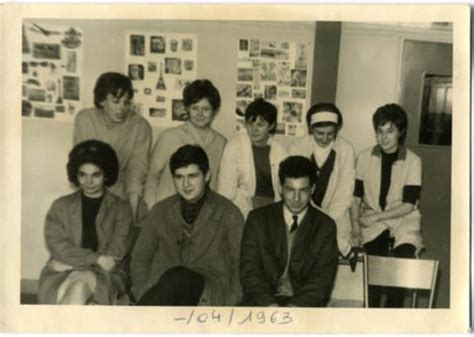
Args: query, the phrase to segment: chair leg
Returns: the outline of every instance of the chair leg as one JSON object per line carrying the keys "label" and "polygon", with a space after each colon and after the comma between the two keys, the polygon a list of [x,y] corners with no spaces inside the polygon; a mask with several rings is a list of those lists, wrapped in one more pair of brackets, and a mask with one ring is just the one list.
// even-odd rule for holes
{"label": "chair leg", "polygon": [[415,290],[413,290],[412,299],[412,308],[416,308],[417,296],[417,291]]}

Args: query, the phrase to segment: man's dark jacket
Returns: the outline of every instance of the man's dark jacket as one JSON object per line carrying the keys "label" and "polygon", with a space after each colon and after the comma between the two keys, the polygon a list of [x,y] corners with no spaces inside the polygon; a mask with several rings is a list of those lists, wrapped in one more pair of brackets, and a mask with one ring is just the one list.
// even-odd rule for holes
{"label": "man's dark jacket", "polygon": [[[276,302],[274,296],[277,292],[278,282],[284,271],[288,255],[286,227],[283,212],[283,203],[279,202],[251,211],[246,222],[241,246],[240,277],[244,293],[242,305],[253,306],[267,306]],[[299,307],[320,307],[326,305],[331,291],[338,264],[338,251],[336,237],[336,225],[330,217],[312,206],[309,206],[307,213],[300,223],[294,239],[289,269],[289,275],[294,294],[289,303]]]}

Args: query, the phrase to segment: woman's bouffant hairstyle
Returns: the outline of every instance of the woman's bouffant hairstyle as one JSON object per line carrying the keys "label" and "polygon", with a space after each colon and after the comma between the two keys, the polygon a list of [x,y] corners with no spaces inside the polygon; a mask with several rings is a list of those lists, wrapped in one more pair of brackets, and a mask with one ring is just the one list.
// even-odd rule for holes
{"label": "woman's bouffant hairstyle", "polygon": [[97,108],[101,109],[102,108],[101,104],[106,98],[108,94],[110,94],[117,98],[121,98],[125,95],[128,95],[129,99],[132,99],[134,94],[132,83],[130,79],[126,76],[122,74],[114,72],[108,72],[104,73],[97,79],[94,90],[94,104]]}
{"label": "woman's bouffant hairstyle", "polygon": [[102,170],[104,174],[104,182],[105,186],[111,186],[115,184],[118,178],[119,164],[116,153],[110,145],[101,141],[95,140],[89,140],[76,144],[69,154],[69,160],[67,164],[67,172],[69,181],[78,187],[79,185],[77,177],[79,169],[83,164],[94,164]]}
{"label": "woman's bouffant hairstyle", "polygon": [[277,108],[272,104],[268,102],[261,98],[254,101],[247,106],[245,113],[245,122],[252,122],[256,121],[259,117],[266,121],[270,124],[274,124],[273,128],[270,131],[270,133],[274,133],[276,129],[277,112]]}
{"label": "woman's bouffant hairstyle", "polygon": [[319,103],[312,106],[307,112],[306,116],[306,120],[309,130],[313,126],[320,127],[324,127],[332,125],[336,125],[331,122],[321,122],[311,125],[311,119],[313,114],[320,112],[332,112],[336,114],[338,120],[336,126],[337,130],[341,129],[343,124],[343,120],[342,115],[340,111],[334,104],[330,103]]}
{"label": "woman's bouffant hairstyle", "polygon": [[399,144],[403,144],[406,137],[408,126],[408,122],[407,115],[405,111],[402,107],[397,104],[391,103],[393,104],[387,104],[378,108],[374,114],[372,118],[373,126],[375,131],[377,131],[377,128],[386,124],[387,123],[391,123],[396,126],[400,134]]}
{"label": "woman's bouffant hairstyle", "polygon": [[183,146],[182,146],[175,152],[171,155],[169,164],[172,175],[174,175],[175,171],[180,168],[186,167],[193,164],[197,165],[205,176],[209,170],[209,160],[207,155],[203,148],[198,145],[192,145],[188,144]]}
{"label": "woman's bouffant hairstyle", "polygon": [[315,185],[316,179],[316,174],[313,165],[309,159],[303,156],[289,156],[281,162],[279,166],[279,180],[281,185],[283,186],[287,178],[292,178],[294,179],[308,177],[310,181],[311,186]]}
{"label": "woman's bouffant hairstyle", "polygon": [[189,107],[192,104],[199,102],[201,99],[206,98],[209,102],[213,109],[213,111],[217,111],[219,109],[221,102],[221,98],[219,92],[215,86],[209,80],[205,79],[199,80],[199,79],[194,81],[190,84],[185,87],[183,91],[183,103],[185,107]]}

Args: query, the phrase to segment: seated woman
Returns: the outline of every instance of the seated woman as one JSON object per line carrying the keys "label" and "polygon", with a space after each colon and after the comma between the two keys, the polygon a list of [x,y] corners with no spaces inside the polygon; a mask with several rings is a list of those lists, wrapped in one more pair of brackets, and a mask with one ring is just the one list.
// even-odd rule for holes
{"label": "seated woman", "polygon": [[147,210],[144,203],[140,201],[148,167],[149,156],[152,140],[152,133],[150,125],[144,118],[132,110],[133,89],[131,79],[119,73],[108,72],[101,75],[97,80],[94,90],[94,107],[80,111],[75,118],[73,142],[77,144],[85,140],[95,139],[108,143],[116,151],[119,162],[119,172],[117,182],[110,186],[110,191],[123,199],[128,200],[136,225]]}
{"label": "seated woman", "polygon": [[[362,242],[368,254],[372,255],[387,256],[392,255],[396,257],[413,258],[423,247],[421,238],[420,215],[417,205],[420,196],[422,165],[420,158],[414,153],[403,146],[407,131],[408,125],[406,112],[399,105],[389,104],[378,108],[373,116],[373,126],[375,130],[377,145],[364,150],[358,156],[356,168],[356,184],[354,194],[355,198],[352,210],[353,229],[360,232]],[[404,292],[391,287],[388,292],[386,307],[402,307],[404,299]],[[379,288],[372,287],[369,291],[369,307],[380,307],[381,292]]]}
{"label": "seated woman", "polygon": [[79,190],[55,200],[47,214],[45,224],[45,239],[50,258],[41,273],[39,284],[39,304],[114,304],[117,297],[123,294],[127,278],[122,262],[129,249],[129,236],[132,220],[131,212],[127,203],[107,190],[105,186],[111,186],[116,182],[118,174],[118,160],[114,151],[108,144],[95,140],[89,140],[76,145],[69,154],[67,169],[69,181],[77,186]]}
{"label": "seated woman", "polygon": [[187,144],[195,144],[200,146],[205,150],[210,162],[211,176],[210,187],[215,191],[217,186],[217,175],[222,153],[226,143],[226,139],[218,132],[211,128],[212,122],[220,107],[221,101],[219,92],[210,81],[205,80],[196,80],[184,88],[183,93],[183,103],[188,115],[188,120],[182,125],[163,131],[156,141],[150,157],[150,162],[144,192],[144,199],[149,209],[158,202],[176,193],[172,177],[169,166],[169,160],[172,154],[180,147]]}
{"label": "seated woman", "polygon": [[280,200],[278,173],[279,164],[287,155],[286,150],[277,140],[272,137],[276,129],[277,113],[276,107],[262,99],[258,99],[247,106],[245,114],[247,133],[237,135],[226,145],[219,170],[218,183],[218,192],[232,201],[238,206],[245,218],[251,210]]}
{"label": "seated woman", "polygon": [[317,176],[315,190],[312,196],[312,203],[327,213],[336,222],[338,247],[342,256],[350,256],[351,247],[359,244],[351,237],[352,229],[350,219],[350,210],[353,199],[353,193],[355,173],[355,157],[352,144],[337,133],[342,127],[343,121],[341,113],[335,105],[330,103],[320,103],[311,107],[306,114],[307,124],[310,134],[293,144],[290,148],[290,153],[296,155],[302,155],[310,158]]}

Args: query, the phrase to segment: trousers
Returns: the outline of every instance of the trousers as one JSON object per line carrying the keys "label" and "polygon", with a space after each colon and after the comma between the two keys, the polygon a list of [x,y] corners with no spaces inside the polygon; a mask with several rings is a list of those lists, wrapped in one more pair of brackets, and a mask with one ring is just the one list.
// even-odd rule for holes
{"label": "trousers", "polygon": [[157,283],[145,292],[135,305],[142,306],[196,306],[199,302],[199,300],[204,289],[205,283],[204,278],[200,274],[185,267],[178,267],[170,268],[161,276]]}

